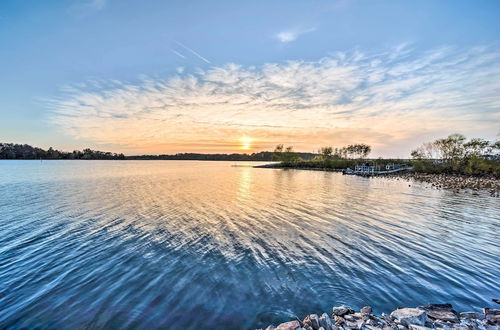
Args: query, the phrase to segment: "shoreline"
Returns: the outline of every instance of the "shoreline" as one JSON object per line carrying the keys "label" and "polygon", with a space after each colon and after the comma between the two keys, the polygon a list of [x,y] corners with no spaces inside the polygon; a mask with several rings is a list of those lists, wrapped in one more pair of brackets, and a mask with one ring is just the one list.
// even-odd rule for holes
{"label": "shoreline", "polygon": [[436,174],[412,172],[401,172],[397,173],[385,174],[378,176],[391,179],[419,182],[429,184],[431,188],[443,190],[450,190],[455,192],[466,191],[471,191],[475,193],[479,191],[488,191],[492,197],[500,197],[500,178],[490,177],[481,177],[451,174]]}
{"label": "shoreline", "polygon": [[[399,307],[388,315],[384,313],[378,316],[372,313],[372,308],[369,306],[362,307],[360,311],[356,312],[352,308],[345,306],[341,306],[333,307],[331,315],[324,313],[320,316],[313,314],[308,315],[302,320],[298,319],[282,323],[276,326],[270,325],[264,330],[352,330],[356,329],[373,330],[377,330],[381,329],[388,330],[426,330],[424,329],[462,330],[475,329],[500,330],[500,309],[485,308],[480,312],[456,312],[451,304],[428,304],[430,305],[421,306],[414,308],[403,308]],[[496,299],[492,300],[499,303]]]}
{"label": "shoreline", "polygon": [[287,166],[283,166],[278,163],[273,163],[271,164],[266,164],[253,166],[253,168],[263,168],[276,169],[280,169],[289,170],[287,169],[296,170],[306,170],[316,171],[337,172],[341,172],[345,169],[324,168],[314,167],[299,167]]}
{"label": "shoreline", "polygon": [[[400,171],[402,172],[389,173],[374,175],[369,177],[377,178],[400,179],[411,182],[419,182],[429,184],[431,188],[443,190],[450,190],[455,192],[466,191],[471,191],[475,193],[479,191],[488,191],[491,196],[496,197],[500,197],[500,178],[483,176],[471,176],[455,174],[444,174],[422,173],[411,171]],[[283,166],[279,164],[267,164],[263,165],[252,166],[255,168],[260,168],[305,170],[331,172],[342,172],[344,169],[339,169],[312,167],[303,167]]]}

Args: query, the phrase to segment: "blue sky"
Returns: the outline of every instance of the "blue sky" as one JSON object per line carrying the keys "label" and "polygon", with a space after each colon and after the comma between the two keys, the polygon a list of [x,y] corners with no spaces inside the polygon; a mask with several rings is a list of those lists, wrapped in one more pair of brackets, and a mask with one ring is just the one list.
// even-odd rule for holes
{"label": "blue sky", "polygon": [[299,150],[311,151],[325,145],[341,146],[348,143],[367,142],[374,146],[374,155],[407,156],[409,150],[422,142],[458,131],[468,135],[494,139],[500,130],[500,39],[499,1],[154,1],[116,0],[14,1],[4,0],[0,4],[0,141],[24,143],[45,147],[52,146],[67,150],[86,147],[132,154],[145,152],[164,153],[185,151],[222,152],[237,151],[243,141],[252,141],[252,151],[269,150],[277,143],[293,144]]}

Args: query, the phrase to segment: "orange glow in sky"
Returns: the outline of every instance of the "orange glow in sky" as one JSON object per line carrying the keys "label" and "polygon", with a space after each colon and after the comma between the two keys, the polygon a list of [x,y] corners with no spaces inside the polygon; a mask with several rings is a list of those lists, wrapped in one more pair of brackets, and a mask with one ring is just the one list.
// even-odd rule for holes
{"label": "orange glow in sky", "polygon": [[240,139],[241,145],[241,150],[250,150],[252,146],[252,139],[248,137],[245,136]]}
{"label": "orange glow in sky", "polygon": [[225,64],[190,73],[181,70],[178,75],[161,78],[147,78],[130,83],[126,82],[91,83],[67,89],[65,94],[51,102],[51,115],[49,120],[69,136],[82,141],[91,141],[96,149],[119,151],[127,154],[195,152],[209,153],[256,152],[274,149],[277,144],[293,146],[296,151],[312,151],[324,146],[340,147],[355,143],[365,143],[372,146],[372,156],[408,157],[411,150],[423,142],[458,132],[471,137],[491,138],[497,134],[500,120],[498,89],[498,78],[490,72],[500,72],[500,52],[484,47],[470,50],[465,60],[462,52],[451,48],[440,48],[410,57],[411,49],[402,52],[400,48],[382,53],[341,53],[310,62],[292,61],[247,67],[235,64]]}

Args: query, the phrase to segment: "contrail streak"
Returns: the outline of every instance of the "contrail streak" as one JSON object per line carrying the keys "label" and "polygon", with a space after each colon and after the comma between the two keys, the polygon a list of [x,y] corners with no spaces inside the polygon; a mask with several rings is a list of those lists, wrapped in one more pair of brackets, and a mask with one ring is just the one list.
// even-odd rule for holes
{"label": "contrail streak", "polygon": [[192,49],[181,43],[177,41],[175,41],[178,45],[182,47],[196,56],[200,59],[207,63],[211,64],[211,62],[207,59]]}

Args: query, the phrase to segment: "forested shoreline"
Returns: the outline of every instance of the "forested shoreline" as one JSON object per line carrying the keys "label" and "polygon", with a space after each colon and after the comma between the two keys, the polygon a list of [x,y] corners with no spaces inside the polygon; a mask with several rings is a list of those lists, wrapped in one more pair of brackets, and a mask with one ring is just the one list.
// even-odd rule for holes
{"label": "forested shoreline", "polygon": [[220,154],[185,153],[153,155],[138,155],[126,156],[122,153],[116,153],[93,150],[88,148],[81,151],[77,150],[70,152],[56,150],[51,147],[46,150],[25,144],[0,143],[0,159],[70,159],[93,160],[178,160],[223,161],[273,161],[280,162],[275,167],[328,169],[329,170],[340,170],[353,167],[360,164],[371,164],[384,165],[396,163],[414,167],[415,172],[434,174],[449,174],[500,177],[500,141],[489,141],[477,138],[468,139],[460,134],[452,134],[447,137],[423,144],[411,152],[411,159],[371,159],[367,158],[373,148],[367,144],[356,144],[345,146],[341,148],[325,147],[320,148],[316,153],[295,152],[292,146],[277,145],[273,152],[267,151],[248,154],[244,153]]}
{"label": "forested shoreline", "polygon": [[116,153],[99,151],[93,150],[88,148],[81,151],[75,150],[71,152],[67,152],[54,149],[51,147],[46,150],[26,144],[0,143],[0,159],[27,159],[25,160],[34,159],[68,159],[103,160],[109,160],[126,159],[125,155],[121,153],[120,154]]}
{"label": "forested shoreline", "polygon": [[273,167],[307,169],[341,170],[354,167],[361,164],[378,165],[387,165],[393,163],[406,166],[410,166],[418,173],[463,175],[468,176],[493,176],[500,179],[500,140],[490,141],[478,138],[467,139],[464,135],[456,133],[431,142],[427,142],[411,152],[411,159],[368,159],[367,157],[372,150],[371,146],[364,144],[349,145],[341,148],[323,147],[319,149],[317,154],[311,159],[302,159],[299,154],[294,152],[292,146],[286,147],[282,144],[277,145],[273,153],[273,160],[278,161]]}
{"label": "forested shoreline", "polygon": [[[27,160],[40,159],[70,159],[93,160],[201,160],[224,161],[273,161],[273,152],[266,151],[248,154],[244,153],[220,154],[185,153],[153,155],[138,155],[126,156],[122,153],[116,153],[100,151],[90,149],[76,150],[69,152],[57,150],[51,147],[46,150],[26,144],[0,143],[0,159],[23,159]],[[317,155],[310,153],[297,153],[296,155],[302,159],[311,159]]]}

